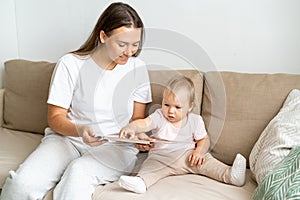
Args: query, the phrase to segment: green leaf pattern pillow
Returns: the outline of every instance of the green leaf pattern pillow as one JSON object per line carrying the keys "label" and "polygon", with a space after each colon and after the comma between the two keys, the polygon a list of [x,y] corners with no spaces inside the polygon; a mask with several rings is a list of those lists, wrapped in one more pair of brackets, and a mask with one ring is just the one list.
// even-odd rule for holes
{"label": "green leaf pattern pillow", "polygon": [[256,200],[293,200],[300,199],[300,146],[296,146],[296,147],[292,149],[288,155],[276,166],[274,168],[271,173],[268,174],[258,186],[255,191],[253,199]]}

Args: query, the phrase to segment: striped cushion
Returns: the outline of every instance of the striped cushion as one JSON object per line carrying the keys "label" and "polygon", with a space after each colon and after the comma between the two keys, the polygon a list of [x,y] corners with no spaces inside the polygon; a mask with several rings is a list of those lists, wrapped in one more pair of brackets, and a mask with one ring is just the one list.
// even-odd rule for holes
{"label": "striped cushion", "polygon": [[293,148],[286,158],[273,169],[271,173],[264,178],[255,191],[253,199],[256,200],[265,200],[269,199],[275,200],[292,199],[300,199],[300,146]]}
{"label": "striped cushion", "polygon": [[273,118],[264,130],[256,143],[253,148],[250,154],[249,160],[250,164],[250,168],[254,175],[258,184],[262,181],[265,176],[272,170],[275,165],[282,161],[285,156],[287,156],[291,149],[295,146],[300,144],[300,90],[295,89],[290,92],[281,109],[277,115]]}

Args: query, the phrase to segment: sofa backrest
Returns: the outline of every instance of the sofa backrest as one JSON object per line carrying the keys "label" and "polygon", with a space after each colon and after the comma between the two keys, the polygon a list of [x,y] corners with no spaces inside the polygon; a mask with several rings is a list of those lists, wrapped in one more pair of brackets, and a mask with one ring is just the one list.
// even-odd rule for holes
{"label": "sofa backrest", "polygon": [[[211,153],[220,160],[231,165],[237,152],[248,158],[251,150],[261,133],[273,117],[277,114],[290,91],[295,88],[300,89],[300,75],[284,74],[252,74],[228,72],[207,72],[204,76],[196,70],[182,70],[164,71],[160,70],[152,71],[150,69],[149,73],[151,85],[153,102],[147,105],[146,115],[148,115],[161,106],[162,96],[162,92],[169,79],[178,74],[184,75],[192,79],[195,85],[196,91],[196,97],[195,106],[193,112],[202,114],[206,127],[211,139]],[[35,62],[24,60],[12,60],[5,63],[4,76],[4,101],[3,126],[10,129],[32,132],[43,134],[46,126],[47,128],[47,103],[48,91],[52,73],[56,63],[40,62]]]}
{"label": "sofa backrest", "polygon": [[[4,86],[5,90],[4,95],[4,102],[3,127],[16,130],[44,134],[44,129],[48,126],[47,119],[47,104],[48,92],[52,74],[56,63],[42,62],[36,62],[25,60],[18,60],[11,60],[4,63]],[[176,75],[180,74],[189,77],[194,82],[196,91],[196,98],[193,112],[200,114],[202,97],[203,81],[203,74],[194,70],[174,70],[162,71],[149,71],[152,93],[153,102],[147,105],[146,115],[148,115],[161,105],[163,89],[169,79]]]}
{"label": "sofa backrest", "polygon": [[240,153],[248,158],[252,148],[263,130],[280,109],[290,91],[294,88],[300,89],[300,75],[284,74],[252,74],[228,72],[206,72],[205,79],[202,109],[202,116],[211,139],[212,154],[218,159],[228,164],[232,164],[235,157],[236,153]]}
{"label": "sofa backrest", "polygon": [[11,60],[4,63],[4,80],[3,84],[5,89],[4,96],[4,100],[3,127],[11,129],[24,131],[43,134],[44,130],[47,126],[47,105],[46,103],[48,95],[48,91],[52,73],[56,63],[40,62],[35,62],[24,60]]}

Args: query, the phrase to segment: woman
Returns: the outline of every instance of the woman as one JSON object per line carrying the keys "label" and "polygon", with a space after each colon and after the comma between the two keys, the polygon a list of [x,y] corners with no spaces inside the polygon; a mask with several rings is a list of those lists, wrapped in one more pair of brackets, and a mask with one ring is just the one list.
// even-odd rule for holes
{"label": "woman", "polygon": [[122,175],[130,172],[134,167],[138,150],[132,145],[125,143],[114,143],[101,141],[95,136],[118,134],[121,128],[131,120],[144,118],[146,103],[151,102],[151,93],[148,75],[145,64],[137,58],[142,46],[144,26],[136,11],[128,5],[123,3],[112,3],[101,15],[93,31],[85,43],[77,50],[63,56],[57,64],[52,77],[48,100],[48,123],[50,127],[45,130],[45,136],[38,147],[24,162],[16,172],[12,171],[3,188],[1,199],[42,199],[49,190],[54,187],[53,198],[61,200],[66,199],[76,200],[91,199],[96,186],[117,180]]}

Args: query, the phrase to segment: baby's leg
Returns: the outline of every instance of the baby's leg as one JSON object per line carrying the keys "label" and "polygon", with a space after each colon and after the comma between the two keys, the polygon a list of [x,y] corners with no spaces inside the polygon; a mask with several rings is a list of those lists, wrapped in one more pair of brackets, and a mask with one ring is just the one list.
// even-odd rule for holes
{"label": "baby's leg", "polygon": [[127,190],[132,191],[136,193],[142,193],[146,192],[147,188],[159,181],[159,180],[168,176],[172,175],[173,170],[171,166],[174,161],[169,157],[171,156],[164,155],[150,154],[147,159],[146,159],[142,165],[140,170],[137,176],[121,176],[119,183],[120,186]]}
{"label": "baby's leg", "polygon": [[153,155],[149,155],[148,159],[144,162],[137,176],[142,177],[145,182],[146,186],[149,187],[157,182],[161,179],[171,175],[173,175],[173,169],[174,163],[176,160],[176,158],[171,158],[173,157],[169,155],[155,154],[151,154]]}
{"label": "baby's leg", "polygon": [[211,155],[207,154],[206,158],[206,162],[199,168],[199,172],[198,173],[214,179],[222,182],[238,186],[242,186],[244,184],[245,180],[246,164],[246,160],[241,154],[237,154],[233,164],[232,166],[229,166],[223,163],[216,159]]}

